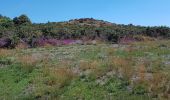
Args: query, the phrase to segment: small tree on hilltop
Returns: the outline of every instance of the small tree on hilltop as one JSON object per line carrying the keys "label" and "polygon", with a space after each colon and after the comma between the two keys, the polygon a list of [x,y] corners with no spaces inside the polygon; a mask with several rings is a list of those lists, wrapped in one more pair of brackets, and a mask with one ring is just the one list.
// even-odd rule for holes
{"label": "small tree on hilltop", "polygon": [[22,16],[16,17],[14,18],[13,21],[15,25],[27,25],[31,24],[31,22],[29,18],[25,15],[20,15]]}

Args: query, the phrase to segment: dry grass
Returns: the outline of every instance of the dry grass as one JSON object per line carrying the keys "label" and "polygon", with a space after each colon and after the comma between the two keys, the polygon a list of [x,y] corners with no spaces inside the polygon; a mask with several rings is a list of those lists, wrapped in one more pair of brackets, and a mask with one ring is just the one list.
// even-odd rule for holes
{"label": "dry grass", "polygon": [[16,44],[18,45],[14,48],[19,49],[24,49],[28,48],[28,45],[25,43],[18,43],[20,44]]}
{"label": "dry grass", "polygon": [[41,60],[44,66],[49,65],[49,62],[51,59],[50,55],[47,53],[42,55],[44,56],[38,59],[42,59]]}
{"label": "dry grass", "polygon": [[54,46],[48,43],[45,43],[43,47],[46,48],[52,48]]}
{"label": "dry grass", "polygon": [[91,74],[92,76],[92,77],[96,78],[96,79],[101,77],[105,75],[107,72],[107,70],[106,69],[98,68],[97,69],[93,69]]}
{"label": "dry grass", "polygon": [[121,66],[126,66],[129,62],[128,63],[125,59],[118,57],[116,57],[111,60],[113,60],[113,64],[116,66],[123,67]]}
{"label": "dry grass", "polygon": [[52,71],[53,73],[53,75],[57,77],[57,82],[59,83],[60,87],[62,87],[68,84],[68,82],[69,82],[73,79],[74,75],[72,71],[68,69],[60,68],[61,69],[57,69]]}
{"label": "dry grass", "polygon": [[52,86],[56,85],[56,86],[60,88],[61,87],[63,87],[69,84],[74,77],[75,79],[75,75],[70,69],[64,68],[51,68],[47,67],[49,68],[46,67],[43,71],[44,75],[45,73],[47,77],[48,75],[49,78],[46,82],[47,85]]}
{"label": "dry grass", "polygon": [[90,76],[91,77],[95,78],[99,78],[105,75],[107,72],[112,71],[112,64],[111,66],[110,62],[104,62],[95,60],[91,61],[87,61],[81,60],[80,63],[80,70],[84,71],[88,71]]}
{"label": "dry grass", "polygon": [[138,67],[138,74],[140,75],[137,75],[141,78],[140,79],[141,82],[145,81],[145,78],[146,68],[144,64],[140,64]]}
{"label": "dry grass", "polygon": [[152,37],[152,38],[148,36],[138,35],[134,37],[135,39],[145,42],[150,41],[154,41],[156,39]]}
{"label": "dry grass", "polygon": [[133,75],[134,74],[133,61],[131,58],[117,58],[117,61],[116,59],[114,63],[121,68],[119,68],[120,72],[121,74],[122,72],[123,77],[127,79],[130,79]]}
{"label": "dry grass", "polygon": [[37,62],[39,60],[31,55],[23,55],[25,56],[21,56],[17,57],[17,60],[21,63],[25,65],[35,65]]}
{"label": "dry grass", "polygon": [[86,71],[84,70],[93,69],[97,69],[95,68],[100,67],[100,62],[99,62],[95,60],[93,61],[89,61],[81,60],[79,65],[81,70]]}
{"label": "dry grass", "polygon": [[115,53],[116,49],[117,48],[109,48],[108,47],[107,52],[109,55],[113,55]]}
{"label": "dry grass", "polygon": [[23,55],[25,56],[21,56],[17,57],[17,60],[20,64],[21,62],[21,69],[23,69],[23,71],[30,72],[34,69],[35,66],[36,68],[36,65],[38,62],[40,60],[31,55]]}
{"label": "dry grass", "polygon": [[160,99],[161,97],[168,98],[170,96],[169,89],[170,84],[168,79],[166,75],[162,73],[154,73],[153,75],[153,79],[149,82],[150,86],[149,85],[149,90],[152,94],[150,95],[154,96],[158,96]]}
{"label": "dry grass", "polygon": [[0,57],[6,57],[11,55],[14,54],[14,51],[7,49],[0,49]]}
{"label": "dry grass", "polygon": [[125,48],[124,51],[130,53],[131,53],[137,50],[138,49],[136,49],[132,46]]}

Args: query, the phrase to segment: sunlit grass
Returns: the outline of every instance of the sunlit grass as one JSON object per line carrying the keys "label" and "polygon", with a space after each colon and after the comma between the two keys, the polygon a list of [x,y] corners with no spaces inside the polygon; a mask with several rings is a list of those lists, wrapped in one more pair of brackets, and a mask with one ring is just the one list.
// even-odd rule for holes
{"label": "sunlit grass", "polygon": [[130,100],[152,100],[152,98],[158,99],[162,99],[169,100],[170,82],[169,68],[170,52],[170,40],[163,40],[161,41],[146,41],[142,42],[130,43],[127,45],[98,44],[94,45],[79,45],[67,46],[53,47],[53,46],[37,48],[28,49],[20,48],[10,50],[8,49],[0,49],[0,60],[10,61],[10,63],[3,63],[2,66],[7,66],[0,68],[0,80],[2,80],[0,83],[0,99],[9,99],[6,97],[9,93],[11,97],[15,95],[15,98],[28,99],[42,99],[46,98],[51,99],[62,99],[66,100],[73,99],[97,99],[101,100],[106,99],[111,99],[115,98],[118,99],[126,100],[126,98]]}

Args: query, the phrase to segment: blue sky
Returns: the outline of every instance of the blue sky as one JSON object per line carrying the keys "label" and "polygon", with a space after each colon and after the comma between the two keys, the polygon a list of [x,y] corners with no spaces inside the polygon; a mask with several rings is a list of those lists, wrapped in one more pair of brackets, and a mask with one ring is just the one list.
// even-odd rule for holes
{"label": "blue sky", "polygon": [[127,24],[132,23],[136,25],[144,25],[148,26],[163,25],[170,26],[170,0],[0,0],[0,14],[13,18],[13,17],[18,16],[22,14],[27,14],[30,18],[32,21],[37,23],[50,21],[51,22],[62,21],[66,21],[70,19],[81,18],[87,18],[87,17],[105,20],[108,21],[121,24]]}

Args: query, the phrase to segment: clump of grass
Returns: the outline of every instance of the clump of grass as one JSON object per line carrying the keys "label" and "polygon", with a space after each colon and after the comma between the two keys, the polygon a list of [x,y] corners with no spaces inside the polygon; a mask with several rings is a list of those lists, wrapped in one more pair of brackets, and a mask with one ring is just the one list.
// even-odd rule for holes
{"label": "clump of grass", "polygon": [[59,69],[52,70],[50,74],[51,74],[52,77],[56,77],[57,85],[58,83],[59,87],[63,87],[69,84],[74,77],[74,74],[71,70],[63,68],[59,68]]}
{"label": "clump of grass", "polygon": [[138,72],[140,79],[140,81],[145,81],[145,77],[146,69],[145,65],[141,64],[138,66]]}
{"label": "clump of grass", "polygon": [[[46,73],[47,75],[46,80],[45,78],[44,83],[48,88],[49,86],[54,88],[52,90],[53,94],[59,95],[62,91],[61,90],[69,85],[74,78],[76,78],[76,75],[70,70],[66,68],[58,68],[54,69],[48,69],[48,73]],[[54,89],[56,90],[53,90]]]}
{"label": "clump of grass", "polygon": [[147,93],[148,92],[147,87],[143,84],[140,83],[140,84],[135,85],[133,88],[133,89],[132,93],[138,95],[143,95]]}
{"label": "clump of grass", "polygon": [[100,62],[96,60],[93,61],[89,61],[81,60],[79,66],[80,66],[80,70],[83,71],[80,73],[83,73],[91,79],[93,80],[100,77],[104,75],[106,71],[106,68],[102,67],[102,66],[101,62]]}
{"label": "clump of grass", "polygon": [[38,61],[38,59],[37,59],[31,55],[26,55],[18,57],[17,56],[17,61],[20,63],[22,68],[20,68],[24,70],[23,71],[29,72],[33,72],[31,71],[35,68]]}
{"label": "clump of grass", "polygon": [[51,64],[49,63],[51,59],[51,58],[49,54],[47,53],[43,54],[44,55],[40,58],[38,58],[43,64],[45,66]]}
{"label": "clump of grass", "polygon": [[12,50],[6,49],[0,49],[0,68],[2,64],[3,65],[8,65],[12,64],[12,61],[10,57],[13,56],[14,52]]}
{"label": "clump of grass", "polygon": [[21,43],[17,44],[15,48],[18,49],[24,49],[28,48],[28,45],[25,43]]}
{"label": "clump of grass", "polygon": [[12,63],[11,59],[7,58],[1,58],[0,56],[0,65],[8,65],[12,64]]}
{"label": "clump of grass", "polygon": [[79,66],[80,70],[83,70],[84,71],[90,68],[90,66],[89,68],[90,64],[89,61],[81,60],[80,59]]}
{"label": "clump of grass", "polygon": [[118,73],[122,75],[123,79],[124,78],[130,79],[132,76],[134,72],[133,63],[133,62],[132,58],[125,58],[115,57],[112,59],[113,63],[112,61],[113,66],[117,69]]}
{"label": "clump of grass", "polygon": [[52,44],[46,43],[45,43],[43,47],[46,48],[52,48],[54,46]]}
{"label": "clump of grass", "polygon": [[139,49],[134,48],[131,44],[130,46],[125,48],[124,51],[128,53],[131,53]]}
{"label": "clump of grass", "polygon": [[92,70],[92,73],[90,73],[90,78],[92,79],[96,79],[101,77],[105,75],[107,72],[106,68],[98,67],[100,68],[97,68]]}
{"label": "clump of grass", "polygon": [[79,65],[81,70],[85,71],[86,70],[91,69],[95,69],[100,66],[100,62],[96,61],[97,60],[91,61],[89,61],[81,60]]}
{"label": "clump of grass", "polygon": [[151,96],[161,98],[159,99],[163,98],[161,99],[166,98],[168,98],[169,92],[169,82],[170,82],[166,75],[163,73],[159,73],[161,72],[157,73],[153,73],[153,79],[149,82],[150,86],[149,85],[150,90],[149,88],[151,95]]}
{"label": "clump of grass", "polygon": [[38,59],[37,59],[31,55],[23,55],[25,56],[21,56],[16,59],[23,64],[28,65],[35,65],[37,63]]}
{"label": "clump of grass", "polygon": [[47,66],[42,67],[42,69],[38,74],[33,77],[35,78],[32,78],[31,84],[33,85],[33,89],[30,95],[29,93],[29,96],[31,96],[35,99],[40,99],[49,98],[47,99],[53,98],[55,99],[63,93],[67,87],[68,86],[71,84],[72,80],[74,80],[76,78],[76,74],[72,72],[73,71],[67,68],[63,68],[58,65],[58,67],[56,66],[52,66],[54,67],[50,66],[46,65]]}
{"label": "clump of grass", "polygon": [[[151,72],[149,77],[145,75],[147,75],[149,73],[147,67],[148,63],[147,65],[145,62],[140,64],[139,63],[138,67],[137,71],[136,71],[138,75],[136,76],[140,78],[136,81],[135,80],[134,91],[136,91],[136,87],[137,87],[137,90],[140,89],[141,89],[143,90],[141,90],[138,92],[143,92],[141,91],[145,92],[143,91],[144,89],[147,94],[148,92],[150,96],[154,98],[165,99],[166,97],[166,99],[170,97],[168,97],[169,85],[169,81],[170,83],[168,76],[166,76],[166,74],[161,70],[152,71],[152,74]],[[143,89],[140,87],[139,89],[138,87],[140,85],[142,85],[142,83],[144,87]],[[155,63],[154,66],[157,66]],[[159,62],[158,63],[159,65]]]}
{"label": "clump of grass", "polygon": [[7,57],[13,54],[15,53],[11,50],[7,49],[0,49],[0,57]]}
{"label": "clump of grass", "polygon": [[108,55],[113,55],[115,53],[116,49],[117,48],[108,48],[107,51]]}

